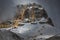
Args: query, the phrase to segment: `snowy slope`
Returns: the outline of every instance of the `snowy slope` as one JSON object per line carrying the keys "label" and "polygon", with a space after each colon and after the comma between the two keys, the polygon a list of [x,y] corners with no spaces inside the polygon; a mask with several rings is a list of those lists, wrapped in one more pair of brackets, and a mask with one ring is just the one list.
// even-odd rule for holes
{"label": "snowy slope", "polygon": [[29,39],[27,38],[34,38],[35,36],[35,38],[39,36],[41,38],[46,38],[44,39],[54,36],[56,32],[55,33],[55,28],[52,26],[48,24],[41,24],[37,23],[37,24],[25,23],[25,25],[23,26],[21,26],[17,28],[10,30],[15,33],[21,37]]}

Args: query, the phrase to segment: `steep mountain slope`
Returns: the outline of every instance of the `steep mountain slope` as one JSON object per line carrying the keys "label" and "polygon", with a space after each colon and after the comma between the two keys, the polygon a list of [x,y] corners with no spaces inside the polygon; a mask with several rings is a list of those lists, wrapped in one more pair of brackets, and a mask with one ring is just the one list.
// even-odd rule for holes
{"label": "steep mountain slope", "polygon": [[21,40],[21,38],[15,34],[9,31],[5,30],[0,30],[0,40]]}

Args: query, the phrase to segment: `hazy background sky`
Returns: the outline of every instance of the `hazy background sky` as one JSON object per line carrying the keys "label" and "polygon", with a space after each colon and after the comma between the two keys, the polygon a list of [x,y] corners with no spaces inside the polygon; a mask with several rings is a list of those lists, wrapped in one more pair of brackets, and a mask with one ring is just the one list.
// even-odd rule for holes
{"label": "hazy background sky", "polygon": [[0,20],[3,21],[10,18],[11,19],[14,17],[16,9],[16,5],[21,4],[33,3],[35,3],[33,2],[38,3],[44,7],[47,12],[48,16],[51,17],[52,20],[55,25],[55,27],[57,27],[58,32],[60,28],[60,0],[0,0]]}

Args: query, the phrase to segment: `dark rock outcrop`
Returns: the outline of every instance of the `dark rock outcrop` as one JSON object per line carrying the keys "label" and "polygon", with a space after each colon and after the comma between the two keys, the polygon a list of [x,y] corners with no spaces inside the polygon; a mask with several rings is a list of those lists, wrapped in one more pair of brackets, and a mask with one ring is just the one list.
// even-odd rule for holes
{"label": "dark rock outcrop", "polygon": [[17,35],[16,34],[11,32],[12,31],[0,30],[0,40],[21,40],[21,38]]}
{"label": "dark rock outcrop", "polygon": [[60,36],[54,36],[48,39],[45,40],[60,40]]}

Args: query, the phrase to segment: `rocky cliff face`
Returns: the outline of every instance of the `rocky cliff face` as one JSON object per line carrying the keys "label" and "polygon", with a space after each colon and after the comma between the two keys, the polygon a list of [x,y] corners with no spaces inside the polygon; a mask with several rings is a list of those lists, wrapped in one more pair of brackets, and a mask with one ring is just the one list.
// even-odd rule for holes
{"label": "rocky cliff face", "polygon": [[4,30],[0,30],[0,40],[21,40],[21,38],[15,34],[9,31]]}

